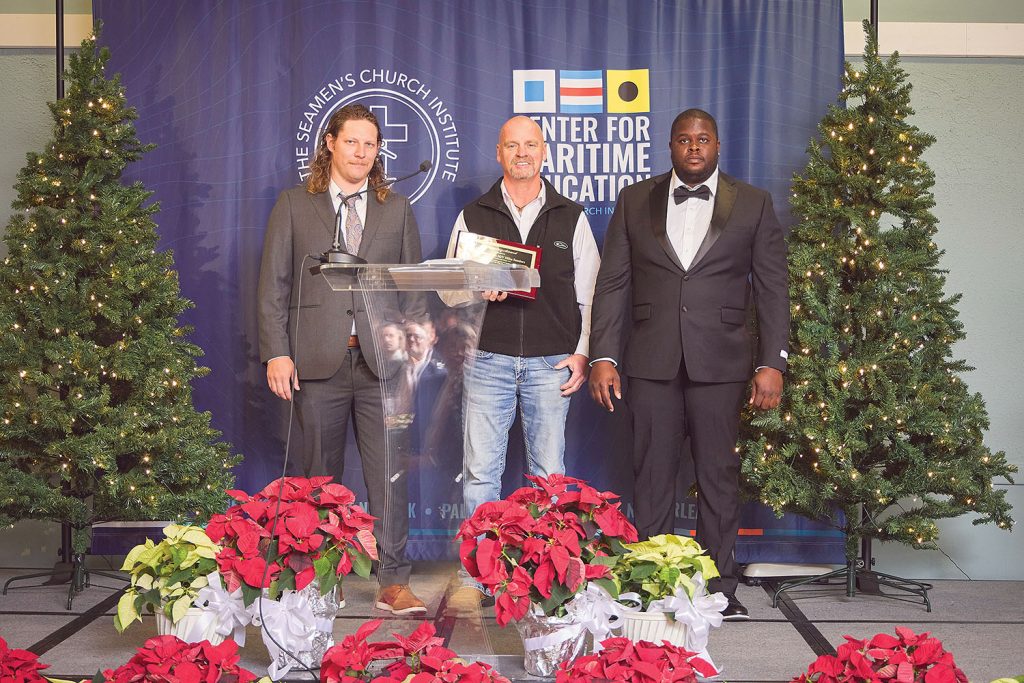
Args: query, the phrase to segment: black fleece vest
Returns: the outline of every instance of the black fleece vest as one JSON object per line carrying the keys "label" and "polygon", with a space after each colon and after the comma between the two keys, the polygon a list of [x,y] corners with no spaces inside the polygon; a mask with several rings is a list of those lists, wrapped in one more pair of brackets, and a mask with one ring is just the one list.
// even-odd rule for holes
{"label": "black fleece vest", "polygon": [[[541,247],[540,277],[541,281],[536,300],[526,300],[510,296],[505,301],[491,303],[487,309],[479,343],[479,350],[506,355],[534,357],[575,352],[581,332],[581,317],[574,286],[573,236],[583,207],[558,194],[548,182],[544,181],[546,188],[546,201],[524,242]],[[503,197],[500,180],[486,193],[463,209],[463,216],[468,229],[472,232],[518,243],[523,241]]]}

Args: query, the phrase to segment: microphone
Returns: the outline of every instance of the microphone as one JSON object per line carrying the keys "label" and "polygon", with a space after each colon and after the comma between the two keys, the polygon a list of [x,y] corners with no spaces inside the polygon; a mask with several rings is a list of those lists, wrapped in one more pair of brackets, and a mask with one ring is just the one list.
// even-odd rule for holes
{"label": "microphone", "polygon": [[320,263],[335,263],[352,265],[357,264],[365,264],[366,260],[350,253],[341,246],[341,233],[342,211],[348,200],[371,191],[376,191],[430,170],[432,166],[431,160],[423,160],[417,170],[402,176],[392,179],[373,187],[368,186],[364,189],[348,195],[344,195],[336,213],[335,230],[331,249],[322,253],[319,259]]}

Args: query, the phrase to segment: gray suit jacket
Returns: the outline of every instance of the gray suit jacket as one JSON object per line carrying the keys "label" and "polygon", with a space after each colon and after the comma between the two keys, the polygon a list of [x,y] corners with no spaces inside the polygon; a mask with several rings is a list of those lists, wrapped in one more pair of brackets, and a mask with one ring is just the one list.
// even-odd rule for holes
{"label": "gray suit jacket", "polygon": [[[721,173],[710,228],[689,269],[683,269],[666,233],[666,215],[670,172],[630,186],[621,191],[605,238],[592,315],[591,357],[621,359],[625,375],[654,380],[670,380],[677,374],[682,356],[690,379],[699,382],[740,382],[750,378],[755,364],[785,371],[786,361],[781,352],[788,352],[789,310],[786,245],[768,193]],[[758,349],[753,351],[747,311],[753,302],[760,331]],[[619,351],[628,332],[628,341],[623,356]]]}
{"label": "gray suit jacket", "polygon": [[[331,247],[336,216],[328,192],[311,194],[301,185],[281,192],[270,216],[264,242],[258,289],[259,344],[262,363],[279,356],[290,356],[296,364],[300,380],[326,379],[334,375],[344,359],[354,315],[357,335],[362,339],[361,350],[369,366],[377,376],[391,376],[401,364],[388,364],[383,370],[378,360],[363,295],[358,292],[333,292],[322,276],[310,274],[309,267],[316,264],[316,259],[305,259],[307,255],[317,256]],[[408,198],[391,192],[382,204],[371,191],[368,195],[365,225],[358,255],[372,263],[419,263],[421,259],[420,237]],[[421,294],[375,293],[375,304],[384,318],[399,321],[425,313]]]}

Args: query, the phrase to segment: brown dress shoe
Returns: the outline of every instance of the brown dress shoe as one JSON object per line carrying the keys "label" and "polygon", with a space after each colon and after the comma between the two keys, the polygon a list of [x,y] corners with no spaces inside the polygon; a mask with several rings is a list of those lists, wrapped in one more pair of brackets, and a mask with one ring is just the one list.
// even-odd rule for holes
{"label": "brown dress shoe", "polygon": [[426,614],[426,605],[414,594],[409,586],[405,584],[393,584],[379,589],[375,605],[379,609],[389,611],[393,614],[398,615]]}

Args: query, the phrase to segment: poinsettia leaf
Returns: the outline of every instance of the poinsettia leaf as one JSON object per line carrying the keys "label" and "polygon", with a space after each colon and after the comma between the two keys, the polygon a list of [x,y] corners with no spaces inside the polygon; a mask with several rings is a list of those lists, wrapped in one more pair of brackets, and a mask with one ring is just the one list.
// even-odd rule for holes
{"label": "poinsettia leaf", "polygon": [[377,551],[376,539],[373,535],[372,530],[368,529],[360,529],[356,534],[356,538],[357,538],[370,559],[375,560],[379,559]]}
{"label": "poinsettia leaf", "polygon": [[370,556],[361,552],[349,549],[347,553],[351,561],[353,570],[357,575],[363,578],[369,578],[372,562]]}
{"label": "poinsettia leaf", "polygon": [[573,591],[571,591],[561,584],[553,583],[551,586],[551,596],[540,601],[541,606],[546,616],[552,616],[559,606],[573,596]]}
{"label": "poinsettia leaf", "polygon": [[599,586],[608,592],[612,597],[617,599],[619,595],[619,587],[613,579],[609,578],[592,579],[591,582]]}
{"label": "poinsettia leaf", "polygon": [[333,591],[340,583],[338,575],[333,571],[329,571],[323,576],[318,578],[319,586],[321,595],[326,595]]}
{"label": "poinsettia leaf", "polygon": [[589,560],[588,564],[601,565],[609,567],[612,567],[616,566],[620,558],[616,556],[605,556],[597,555]]}
{"label": "poinsettia leaf", "polygon": [[606,540],[613,555],[618,556],[626,555],[627,551],[623,542],[617,538],[613,537],[606,537]]}
{"label": "poinsettia leaf", "polygon": [[890,650],[900,646],[900,639],[887,633],[879,633],[871,638],[870,645],[873,647],[890,649]]}
{"label": "poinsettia leaf", "polygon": [[193,574],[190,569],[181,569],[170,574],[165,581],[166,585],[171,586],[177,583],[188,584]]}
{"label": "poinsettia leaf", "polygon": [[564,582],[568,589],[574,593],[580,588],[584,581],[585,575],[585,569],[582,560],[578,558],[571,558],[569,563]]}
{"label": "poinsettia leaf", "polygon": [[629,581],[641,581],[653,575],[659,568],[654,564],[645,562],[644,563],[638,564],[632,567],[629,577]]}
{"label": "poinsettia leaf", "polygon": [[192,600],[190,596],[186,595],[173,602],[171,612],[171,617],[172,623],[176,623],[182,619],[192,605]]}
{"label": "poinsettia leaf", "polygon": [[533,578],[533,584],[543,598],[550,598],[556,572],[552,562],[546,560],[540,563],[535,570]]}
{"label": "poinsettia leaf", "polygon": [[919,642],[913,652],[912,656],[912,660],[915,664],[920,665],[930,664],[936,662],[943,652],[942,643],[936,638],[928,638]]}
{"label": "poinsettia leaf", "polygon": [[550,562],[554,565],[559,581],[566,583],[566,572],[568,568],[570,555],[568,550],[562,546],[556,545],[549,548],[549,552]]}
{"label": "poinsettia leaf", "polygon": [[712,664],[711,664],[698,656],[689,659],[688,662],[696,671],[706,678],[711,678],[719,673]]}
{"label": "poinsettia leaf", "polygon": [[242,592],[243,604],[247,607],[251,605],[261,594],[261,590],[242,582],[240,586]]}
{"label": "poinsettia leaf", "polygon": [[130,593],[124,593],[118,601],[117,609],[117,613],[115,617],[115,628],[119,633],[124,631],[126,627],[136,620],[142,620],[140,615],[135,605],[135,596]]}
{"label": "poinsettia leaf", "polygon": [[[311,564],[310,566],[294,574],[294,580],[295,590],[301,590],[307,587],[316,577],[316,572],[313,566]],[[331,577],[335,576],[333,572],[327,572]]]}
{"label": "poinsettia leaf", "polygon": [[297,590],[295,578],[296,572],[289,568],[285,568],[277,575],[275,583],[278,585],[279,590]]}

